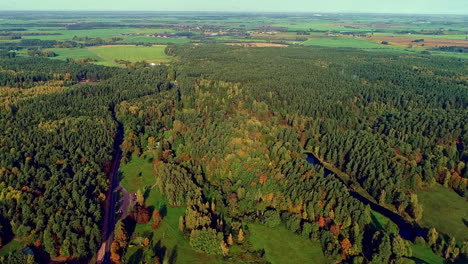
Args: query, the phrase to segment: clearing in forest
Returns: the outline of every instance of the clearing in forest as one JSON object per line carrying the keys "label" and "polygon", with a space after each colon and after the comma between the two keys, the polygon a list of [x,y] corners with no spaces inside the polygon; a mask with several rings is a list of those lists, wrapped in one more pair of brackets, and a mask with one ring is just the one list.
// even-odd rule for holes
{"label": "clearing in forest", "polygon": [[250,237],[250,241],[256,249],[264,249],[265,253],[266,259],[273,264],[280,263],[328,263],[324,256],[319,242],[316,242],[298,235],[290,231],[283,227],[275,227],[274,229],[258,224],[249,224]]}
{"label": "clearing in forest", "polygon": [[468,205],[465,199],[461,197],[453,191],[438,185],[432,189],[419,192],[418,195],[419,200],[423,207],[422,225],[426,227],[435,227],[439,233],[444,233],[455,237],[459,241],[464,241],[468,240]]}

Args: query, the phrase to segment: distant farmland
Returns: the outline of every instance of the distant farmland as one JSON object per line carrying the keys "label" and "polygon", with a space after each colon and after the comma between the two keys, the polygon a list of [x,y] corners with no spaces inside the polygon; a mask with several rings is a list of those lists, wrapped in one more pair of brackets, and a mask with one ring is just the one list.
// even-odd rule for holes
{"label": "distant farmland", "polygon": [[89,50],[98,56],[105,60],[114,62],[118,60],[123,60],[133,62],[142,61],[159,63],[168,61],[170,57],[165,54],[164,51],[166,46],[154,46],[150,47],[142,46],[129,46],[123,45],[121,46],[117,45],[115,46],[106,46],[90,47]]}

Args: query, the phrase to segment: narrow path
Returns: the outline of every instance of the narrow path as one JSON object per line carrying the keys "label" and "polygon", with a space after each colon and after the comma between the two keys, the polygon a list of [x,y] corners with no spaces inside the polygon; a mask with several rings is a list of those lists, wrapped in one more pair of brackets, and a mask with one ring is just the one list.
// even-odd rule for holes
{"label": "narrow path", "polygon": [[120,161],[122,156],[122,152],[120,146],[123,141],[123,129],[122,124],[118,123],[115,116],[115,112],[112,106],[110,110],[113,118],[118,124],[117,131],[114,143],[114,154],[111,169],[108,176],[110,181],[109,188],[105,205],[105,209],[102,230],[102,243],[97,255],[97,259],[96,263],[100,264],[111,263],[109,258],[110,256],[110,247],[113,241],[113,236],[115,224],[115,207],[117,195],[117,189],[119,186],[119,171]]}

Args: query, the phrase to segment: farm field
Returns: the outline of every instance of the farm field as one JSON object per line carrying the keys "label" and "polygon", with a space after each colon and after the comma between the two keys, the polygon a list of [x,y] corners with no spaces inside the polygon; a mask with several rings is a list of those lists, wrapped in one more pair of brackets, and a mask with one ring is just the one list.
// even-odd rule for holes
{"label": "farm field", "polygon": [[67,58],[74,59],[92,58],[97,60],[97,62],[101,62],[105,61],[102,58],[91,52],[88,49],[84,48],[51,48],[47,50],[51,50],[55,52],[59,56],[53,57],[51,58],[54,59],[66,60]]}
{"label": "farm field", "polygon": [[439,233],[444,233],[453,236],[460,241],[464,241],[468,240],[468,228],[467,224],[468,218],[468,205],[465,199],[461,197],[452,191],[439,185],[430,190],[425,190],[418,193],[419,200],[423,206],[423,215],[422,222],[424,226],[434,226]]}
{"label": "farm field", "polygon": [[313,39],[303,42],[302,44],[306,46],[318,46],[339,47],[363,48],[380,48],[385,49],[386,47],[369,41],[351,38],[316,38],[318,39]]}
{"label": "farm field", "polygon": [[[249,240],[256,249],[265,249],[266,259],[273,264],[290,263],[302,263],[321,264],[328,263],[328,260],[323,256],[320,244],[295,234],[283,227],[276,227],[273,232],[272,229],[262,225],[256,224],[249,224],[249,230],[251,233]],[[283,241],[280,243],[277,241]]]}
{"label": "farm field", "polygon": [[[433,38],[422,38],[424,37],[419,38],[411,36],[411,37],[405,36],[407,37],[393,36],[385,36],[379,35],[381,36],[369,36],[365,38],[361,38],[361,40],[365,39],[379,43],[383,41],[387,41],[390,45],[394,45],[407,47],[411,46],[414,47],[429,48],[445,46],[453,46],[468,47],[468,40],[458,39]],[[419,42],[413,42],[419,39],[425,39]]]}
{"label": "farm field", "polygon": [[166,46],[155,46],[151,47],[139,46],[121,46],[117,45],[115,46],[102,46],[92,47],[88,48],[91,52],[102,58],[107,61],[114,62],[117,60],[123,60],[133,62],[142,61],[160,63],[169,61],[169,57],[164,52]]}
{"label": "farm field", "polygon": [[123,37],[123,40],[116,42],[118,43],[135,44],[140,43],[161,44],[165,45],[170,44],[177,44],[186,43],[190,42],[190,39],[186,38],[168,38],[152,37],[136,35],[134,36],[127,36]]}

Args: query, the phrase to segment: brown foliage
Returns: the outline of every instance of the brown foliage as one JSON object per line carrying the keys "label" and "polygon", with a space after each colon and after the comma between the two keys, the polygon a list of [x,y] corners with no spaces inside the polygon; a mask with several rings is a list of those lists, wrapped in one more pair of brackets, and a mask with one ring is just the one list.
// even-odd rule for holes
{"label": "brown foliage", "polygon": [[142,206],[138,205],[136,205],[135,209],[132,213],[132,216],[135,221],[139,224],[145,224],[149,222],[150,218],[149,210],[146,208]]}
{"label": "brown foliage", "polygon": [[333,224],[332,226],[331,224],[330,231],[334,236],[338,236],[340,233],[340,229],[339,225],[337,225]]}
{"label": "brown foliage", "polygon": [[162,216],[159,211],[160,210],[154,210],[152,214],[152,220],[153,218],[152,227],[153,229],[157,229],[159,226],[162,220]]}
{"label": "brown foliage", "polygon": [[113,241],[115,242],[112,242],[110,252],[111,253],[110,258],[112,262],[113,263],[120,264],[121,262],[120,249],[121,251],[120,245],[117,241]]}

